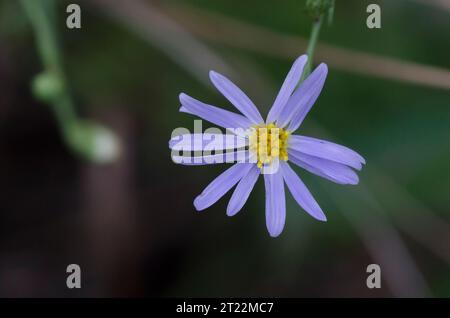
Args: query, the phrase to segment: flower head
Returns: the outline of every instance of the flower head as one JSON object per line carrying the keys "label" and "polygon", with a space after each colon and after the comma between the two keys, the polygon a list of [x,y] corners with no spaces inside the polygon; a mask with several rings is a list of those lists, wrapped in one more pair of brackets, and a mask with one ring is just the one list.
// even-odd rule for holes
{"label": "flower head", "polygon": [[297,87],[308,57],[304,54],[295,61],[282,86],[265,121],[252,101],[234,84],[224,76],[213,71],[210,72],[210,79],[216,87],[237,109],[241,114],[228,111],[201,102],[185,94],[180,94],[181,112],[192,114],[234,132],[232,142],[227,142],[229,135],[211,134],[188,134],[173,137],[168,144],[172,150],[186,149],[190,151],[215,150],[214,155],[210,151],[192,160],[180,161],[180,156],[172,156],[175,162],[189,165],[228,162],[224,157],[231,158],[236,163],[214,179],[194,201],[194,205],[197,210],[204,210],[216,202],[236,185],[227,208],[227,215],[232,216],[241,210],[248,198],[259,176],[263,173],[266,192],[266,223],[269,234],[274,237],[278,236],[284,228],[286,211],[285,202],[285,183],[297,202],[305,211],[318,220],[326,221],[325,214],[299,177],[290,166],[290,162],[314,174],[340,184],[357,184],[360,180],[353,169],[360,170],[365,162],[364,158],[349,148],[330,142],[310,137],[293,134],[299,127],[320,94],[328,71],[326,64],[321,64]]}

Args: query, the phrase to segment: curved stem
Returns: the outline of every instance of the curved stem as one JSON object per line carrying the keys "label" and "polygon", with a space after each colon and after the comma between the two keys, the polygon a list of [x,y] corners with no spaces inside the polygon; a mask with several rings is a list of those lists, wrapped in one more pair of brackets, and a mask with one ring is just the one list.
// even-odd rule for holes
{"label": "curved stem", "polygon": [[[61,52],[57,42],[57,37],[54,18],[55,18],[55,8],[56,4],[55,0],[21,0],[21,4],[29,19],[33,29],[39,54],[44,66],[44,72],[35,78],[34,85],[36,89],[34,93],[50,105],[55,116],[65,142],[70,149],[77,154],[83,157],[94,161],[99,159],[105,161],[110,158],[101,157],[103,154],[96,152],[95,137],[108,135],[109,140],[115,140],[115,136],[110,132],[99,125],[92,122],[88,124],[76,114],[74,103],[69,91],[65,74],[63,70]],[[44,81],[45,85],[41,86]]]}
{"label": "curved stem", "polygon": [[21,3],[32,25],[34,31],[38,50],[45,69],[45,73],[55,78],[55,79],[62,88],[62,91],[57,93],[53,96],[51,105],[64,136],[67,140],[70,129],[78,120],[74,108],[73,102],[68,91],[65,76],[62,67],[60,51],[56,39],[56,35],[50,18],[51,14],[50,10],[54,9],[54,2],[46,0],[42,1],[28,0],[22,0]]}

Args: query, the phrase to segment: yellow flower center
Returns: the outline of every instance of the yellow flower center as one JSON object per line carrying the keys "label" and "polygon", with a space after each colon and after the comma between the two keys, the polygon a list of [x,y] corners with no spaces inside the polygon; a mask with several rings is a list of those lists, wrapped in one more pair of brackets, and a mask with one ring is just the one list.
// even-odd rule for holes
{"label": "yellow flower center", "polygon": [[282,160],[287,161],[288,159],[287,144],[290,133],[284,129],[276,126],[276,125],[272,123],[267,125],[265,124],[254,126],[249,136],[249,147],[250,151],[256,154],[257,165],[260,169],[264,164],[271,164],[275,158],[279,158]]}

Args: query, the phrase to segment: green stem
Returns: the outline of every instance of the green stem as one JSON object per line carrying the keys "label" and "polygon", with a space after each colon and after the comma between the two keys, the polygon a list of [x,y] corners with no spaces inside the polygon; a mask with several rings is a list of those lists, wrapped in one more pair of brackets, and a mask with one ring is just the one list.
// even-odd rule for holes
{"label": "green stem", "polygon": [[21,0],[22,5],[33,27],[39,53],[45,68],[44,73],[56,81],[61,90],[52,92],[52,96],[50,96],[52,108],[63,134],[66,139],[71,138],[68,135],[73,126],[77,123],[78,119],[75,112],[73,102],[68,91],[64,72],[62,68],[61,56],[56,39],[56,35],[51,18],[52,12],[50,11],[55,9],[53,0]]}
{"label": "green stem", "polygon": [[323,15],[322,15],[316,19],[313,23],[309,40],[307,49],[308,61],[306,66],[302,75],[302,81],[311,73],[316,45],[318,41],[321,27],[322,25],[323,19]]}
{"label": "green stem", "polygon": [[62,67],[62,61],[54,30],[51,19],[52,9],[55,9],[53,0],[21,0],[22,5],[33,27],[36,39],[38,50],[45,68],[44,74],[52,78],[60,88],[60,91],[55,92],[51,98],[51,104],[52,108],[65,139],[70,138],[69,134],[73,126],[77,123],[78,119],[75,112],[73,102],[68,91],[65,76]]}
{"label": "green stem", "polygon": [[[85,158],[94,161],[101,162],[114,161],[118,154],[119,143],[115,135],[107,129],[95,123],[80,119],[75,112],[75,106],[69,91],[64,71],[62,65],[62,59],[57,41],[57,37],[55,23],[55,14],[56,4],[55,0],[21,0],[21,4],[29,19],[33,28],[36,40],[38,51],[45,69],[43,73],[39,75],[34,79],[33,86],[35,95],[51,105],[53,111],[65,142],[70,149],[77,154]],[[103,142],[103,147],[96,144]]]}

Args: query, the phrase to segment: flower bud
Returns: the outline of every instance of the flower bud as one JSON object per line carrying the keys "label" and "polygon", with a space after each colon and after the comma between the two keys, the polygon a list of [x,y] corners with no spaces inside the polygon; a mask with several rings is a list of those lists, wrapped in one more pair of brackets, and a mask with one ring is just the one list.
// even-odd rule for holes
{"label": "flower bud", "polygon": [[44,102],[51,102],[58,96],[62,93],[63,89],[63,83],[59,77],[55,74],[51,72],[43,72],[35,77],[32,83],[32,90],[34,95],[40,100]]}
{"label": "flower bud", "polygon": [[306,9],[308,13],[313,19],[317,19],[324,15],[333,11],[334,5],[334,0],[307,0],[306,3]]}
{"label": "flower bud", "polygon": [[115,161],[120,155],[120,142],[116,135],[109,129],[96,123],[88,121],[83,121],[74,125],[73,125],[69,131],[68,139],[73,149],[82,156],[87,159],[97,163],[109,163]]}

